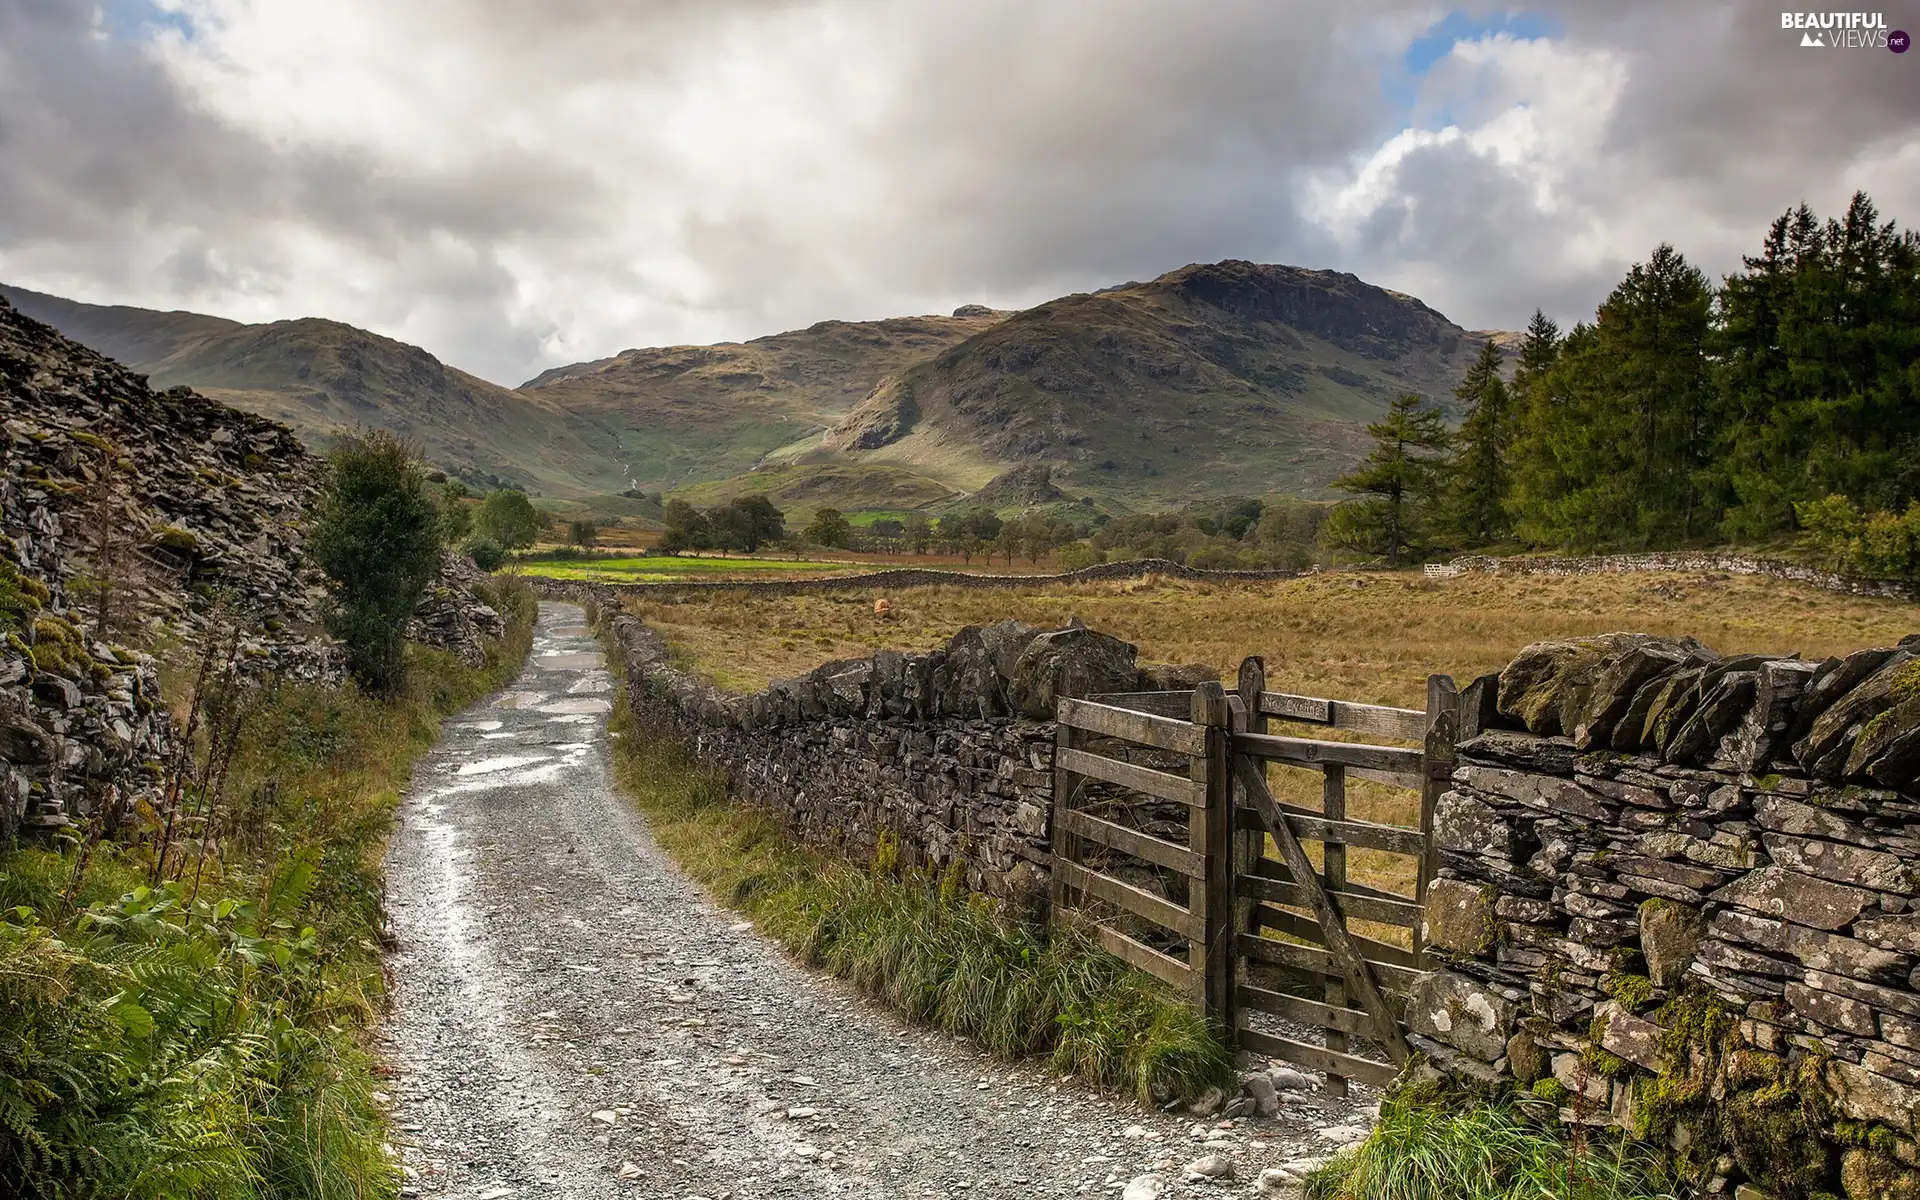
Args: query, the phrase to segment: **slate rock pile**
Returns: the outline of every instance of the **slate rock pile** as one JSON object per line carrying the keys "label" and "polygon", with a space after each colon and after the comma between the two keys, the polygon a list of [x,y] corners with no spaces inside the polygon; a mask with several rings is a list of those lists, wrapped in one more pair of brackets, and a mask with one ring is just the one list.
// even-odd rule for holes
{"label": "slate rock pile", "polygon": [[[144,379],[0,302],[0,840],[24,829],[48,829],[157,795],[175,745],[152,658],[137,649],[163,640],[194,648],[233,632],[242,673],[299,681],[338,680],[342,655],[319,626],[325,580],[304,555],[303,523],[326,470],[285,426],[228,407],[182,387],[155,393]],[[417,632],[473,662],[479,636],[499,633],[499,617],[469,594],[477,570],[462,558],[423,599]]]}
{"label": "slate rock pile", "polygon": [[319,480],[320,467],[285,427],[233,410],[182,388],[154,393],[140,377],[0,303],[0,627],[0,837],[22,828],[58,827],[99,809],[154,795],[173,742],[152,659],[135,649],[161,634],[193,643],[217,626],[238,625],[242,662],[298,679],[331,675],[338,658],[314,627],[319,578],[302,560],[299,520]]}
{"label": "slate rock pile", "polygon": [[446,650],[468,667],[479,668],[486,663],[486,640],[502,638],[506,627],[500,614],[477,593],[485,588],[488,576],[465,554],[448,553],[435,580],[427,587],[410,622],[406,637],[414,642]]}
{"label": "slate rock pile", "polygon": [[1488,1084],[1510,1077],[1568,1122],[1616,1125],[1671,1146],[1698,1183],[1725,1188],[1741,1181],[1783,1197],[1840,1191],[1860,1199],[1895,1195],[1872,1181],[1920,1172],[1920,647],[1912,640],[1817,663],[1766,656],[1719,656],[1697,642],[1617,635],[1530,646],[1497,677],[1478,684],[1492,728],[1469,731],[1434,819],[1442,871],[1428,894],[1427,935],[1450,962],[1417,982],[1406,1009],[1416,1043],[1446,1075]]}

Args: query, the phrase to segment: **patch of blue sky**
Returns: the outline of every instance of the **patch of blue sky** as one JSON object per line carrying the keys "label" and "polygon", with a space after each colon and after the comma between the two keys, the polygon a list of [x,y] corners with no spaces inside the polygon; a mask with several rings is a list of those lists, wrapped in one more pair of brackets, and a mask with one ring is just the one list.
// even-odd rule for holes
{"label": "patch of blue sky", "polygon": [[100,15],[100,31],[112,40],[129,43],[147,42],[162,33],[175,33],[186,39],[194,39],[196,30],[186,14],[151,0],[100,0],[97,9]]}
{"label": "patch of blue sky", "polygon": [[[1416,106],[1420,85],[1433,66],[1447,56],[1458,42],[1469,42],[1504,33],[1518,39],[1551,38],[1563,33],[1563,25],[1545,14],[1515,9],[1502,12],[1472,13],[1455,9],[1411,41],[1397,64],[1389,64],[1382,72],[1382,90],[1399,115],[1410,119]],[[1436,128],[1447,124],[1451,116],[1443,111],[1431,115]]]}

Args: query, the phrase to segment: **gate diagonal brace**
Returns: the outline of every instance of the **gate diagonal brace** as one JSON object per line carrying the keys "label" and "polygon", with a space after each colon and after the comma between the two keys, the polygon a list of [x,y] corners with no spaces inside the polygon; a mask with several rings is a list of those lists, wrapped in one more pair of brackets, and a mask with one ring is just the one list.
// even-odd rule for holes
{"label": "gate diagonal brace", "polygon": [[1367,964],[1347,932],[1339,914],[1280,807],[1251,758],[1237,754],[1233,758],[1234,773],[1255,808],[1272,833],[1295,880],[1308,897],[1324,936],[1325,947],[1340,967],[1356,999],[1375,1022],[1379,1039],[1396,1065],[1404,1064],[1412,1054],[1396,1018],[1388,1007]]}

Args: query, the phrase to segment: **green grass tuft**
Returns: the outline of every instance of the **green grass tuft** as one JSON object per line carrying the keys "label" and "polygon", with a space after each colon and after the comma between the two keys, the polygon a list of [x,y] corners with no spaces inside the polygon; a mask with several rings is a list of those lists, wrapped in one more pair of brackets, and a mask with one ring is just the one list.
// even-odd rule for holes
{"label": "green grass tuft", "polygon": [[805,964],[830,972],[915,1020],[973,1040],[1007,1059],[1046,1054],[1057,1069],[1145,1099],[1189,1098],[1232,1079],[1232,1057],[1197,1011],[1099,948],[1090,927],[1069,920],[1043,928],[1018,920],[989,898],[966,893],[956,875],[900,868],[896,846],[884,839],[866,871],[800,845],[768,814],[731,803],[722,774],[700,766],[668,733],[636,726],[621,695],[613,718],[618,779],[641,808],[656,839],[691,875]]}
{"label": "green grass tuft", "polygon": [[1486,1105],[1462,1109],[1439,1103],[1390,1100],[1383,1108],[1380,1123],[1366,1142],[1336,1157],[1307,1180],[1306,1200],[1669,1200],[1671,1193],[1656,1185],[1652,1166],[1622,1144],[1579,1149],[1506,1108]]}

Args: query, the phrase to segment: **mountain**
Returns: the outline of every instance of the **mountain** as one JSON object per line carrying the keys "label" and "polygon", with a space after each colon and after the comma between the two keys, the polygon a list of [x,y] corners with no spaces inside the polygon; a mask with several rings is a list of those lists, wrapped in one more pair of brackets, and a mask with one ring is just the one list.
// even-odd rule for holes
{"label": "mountain", "polygon": [[336,435],[361,427],[387,428],[417,443],[431,463],[484,485],[506,483],[553,495],[589,495],[615,492],[627,486],[612,434],[537,395],[504,388],[451,368],[421,349],[346,324],[311,318],[252,325],[191,313],[90,305],[0,285],[0,294],[22,313],[148,377],[155,388],[185,384],[220,402],[291,425],[309,445],[322,450]]}
{"label": "mountain", "polygon": [[214,317],[87,305],[0,286],[18,307],[165,384],[186,383],[233,405],[290,423],[312,444],[360,424],[391,428],[419,442],[432,462],[484,483],[508,481],[563,499],[622,513],[620,491],[666,492],[702,505],[757,492],[796,510],[954,508],[998,478],[1042,478],[1071,498],[1091,497],[1114,509],[1155,508],[1220,494],[1319,493],[1366,450],[1365,428],[1403,390],[1444,399],[1490,333],[1468,333],[1416,299],[1339,273],[1230,261],[1186,266],[1155,279],[1072,295],[1015,313],[968,304],[951,314],[856,322],[832,320],[742,343],[638,349],[545,371],[516,389],[501,388],[443,364],[423,350],[335,322],[311,319],[250,326]]}
{"label": "mountain", "polygon": [[1364,429],[1402,391],[1441,397],[1458,381],[1482,341],[1412,297],[1369,285],[1348,274],[1231,261],[1184,267],[1153,280],[1064,297],[1023,312],[884,381],[828,434],[826,447],[811,456],[904,467],[954,481],[1033,464],[1051,465],[1053,482],[1069,492],[1155,505],[1227,493],[1318,492],[1366,449]]}
{"label": "mountain", "polygon": [[[523,384],[521,390],[611,431],[637,485],[653,491],[707,484],[696,503],[727,493],[725,482],[754,469],[782,450],[805,452],[870,393],[879,381],[993,328],[1011,314],[969,304],[949,316],[906,317],[864,322],[822,321],[807,328],[736,343],[627,350],[614,357],[552,369]],[[942,482],[904,480],[884,482],[878,489],[912,506],[950,493],[954,487]],[[778,491],[763,478],[744,490]],[[850,505],[863,498],[849,491]]]}

